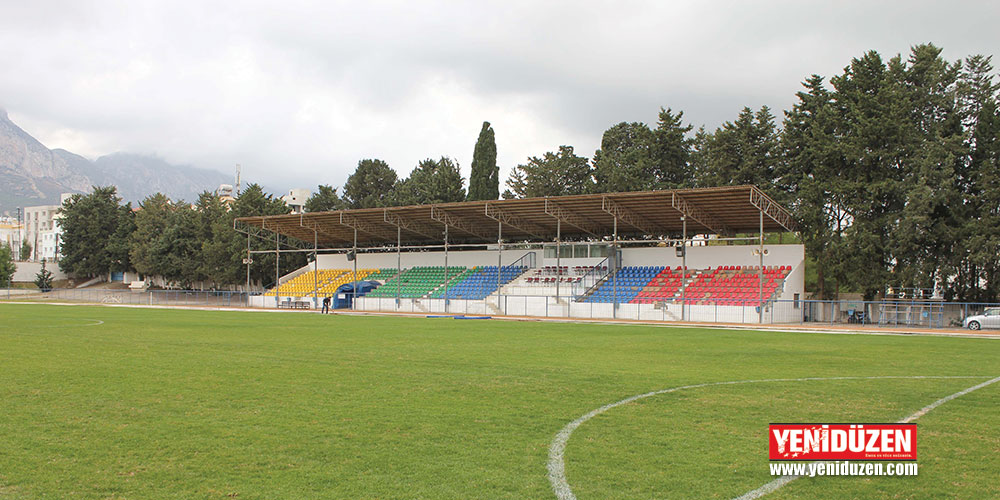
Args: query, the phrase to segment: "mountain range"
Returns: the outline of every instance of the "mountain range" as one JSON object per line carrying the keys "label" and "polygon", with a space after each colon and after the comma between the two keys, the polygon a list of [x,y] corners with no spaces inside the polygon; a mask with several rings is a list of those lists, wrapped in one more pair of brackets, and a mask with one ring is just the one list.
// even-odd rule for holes
{"label": "mountain range", "polygon": [[16,207],[58,204],[61,193],[88,193],[92,186],[116,185],[121,198],[134,204],[159,191],[174,200],[194,201],[205,190],[214,191],[220,184],[233,182],[233,178],[217,171],[187,166],[173,165],[157,157],[126,153],[116,153],[100,157],[93,161],[63,149],[51,150],[12,122],[4,110],[0,108],[0,214],[13,215]]}

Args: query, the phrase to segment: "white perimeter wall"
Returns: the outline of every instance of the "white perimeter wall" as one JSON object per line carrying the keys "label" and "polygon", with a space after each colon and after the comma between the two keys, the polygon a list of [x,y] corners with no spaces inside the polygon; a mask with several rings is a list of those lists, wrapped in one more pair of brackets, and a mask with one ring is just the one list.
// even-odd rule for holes
{"label": "white perimeter wall", "polygon": [[[610,318],[614,317],[656,320],[679,320],[681,316],[680,305],[669,304],[664,307],[647,304],[624,304],[615,312],[611,304],[598,304],[557,301],[553,298],[508,296],[498,303],[495,296],[483,301],[449,300],[448,313]],[[778,300],[802,299],[804,289],[804,247],[800,245],[765,245],[764,266],[792,266],[792,271],[786,279]],[[687,262],[688,268],[701,269],[723,265],[755,266],[759,264],[759,257],[752,253],[758,246],[688,246]],[[750,322],[757,316],[756,308],[735,306],[691,305],[685,313],[686,319],[695,321]],[[676,254],[675,247],[622,248],[623,266],[680,266],[682,261]],[[403,299],[399,305],[392,299],[361,299],[357,305],[359,309],[370,310],[428,312],[444,312],[443,300],[417,299]],[[468,266],[497,265],[497,252],[487,250],[467,251],[458,250],[448,253],[449,266]],[[405,252],[401,254],[401,267],[444,266],[444,252]],[[358,254],[357,269],[397,267],[396,253]],[[775,311],[766,311],[767,323],[799,322],[799,311],[790,307],[780,307]],[[353,268],[354,263],[347,260],[345,254],[319,255],[319,268]],[[591,258],[563,258],[560,263],[565,266],[592,265],[603,259]],[[507,266],[530,251],[522,250],[502,251],[502,263]],[[556,265],[556,258],[543,259],[543,250],[535,250],[537,266]],[[273,307],[273,298],[254,297],[254,305]],[[282,281],[312,269],[310,265],[287,275]]]}

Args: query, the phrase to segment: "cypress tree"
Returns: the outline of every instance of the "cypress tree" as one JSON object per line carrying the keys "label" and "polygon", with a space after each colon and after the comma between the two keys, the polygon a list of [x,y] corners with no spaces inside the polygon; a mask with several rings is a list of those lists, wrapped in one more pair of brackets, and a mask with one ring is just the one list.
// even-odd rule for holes
{"label": "cypress tree", "polygon": [[494,131],[489,122],[484,122],[474,150],[469,183],[468,200],[494,200],[499,198],[499,169],[496,162],[497,154]]}

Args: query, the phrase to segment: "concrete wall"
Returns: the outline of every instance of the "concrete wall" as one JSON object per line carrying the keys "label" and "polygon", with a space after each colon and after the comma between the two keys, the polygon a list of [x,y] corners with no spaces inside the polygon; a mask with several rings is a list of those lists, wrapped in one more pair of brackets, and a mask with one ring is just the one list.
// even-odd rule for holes
{"label": "concrete wall", "polygon": [[[16,269],[13,280],[15,282],[34,282],[37,274],[40,270],[42,265],[40,262],[15,262]],[[59,269],[58,263],[46,263],[46,269],[52,273],[53,280],[59,280],[66,279],[69,277]]]}

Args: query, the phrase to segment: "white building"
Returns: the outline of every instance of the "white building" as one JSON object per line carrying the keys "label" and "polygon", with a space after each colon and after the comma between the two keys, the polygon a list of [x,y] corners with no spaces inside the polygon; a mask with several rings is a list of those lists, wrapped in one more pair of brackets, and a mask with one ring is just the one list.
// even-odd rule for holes
{"label": "white building", "polygon": [[227,206],[234,202],[236,193],[235,192],[233,185],[227,184],[220,184],[220,186],[216,189],[215,193],[218,198],[223,204]]}
{"label": "white building", "polygon": [[7,245],[11,248],[15,257],[18,256],[19,250],[24,232],[23,226],[13,217],[0,217],[0,246]]}
{"label": "white building", "polygon": [[58,223],[60,218],[58,214],[62,205],[72,194],[67,192],[60,195],[60,204],[28,207],[24,209],[24,238],[32,247],[31,256],[22,256],[22,260],[39,261],[43,259],[51,261],[58,260],[61,234],[62,230]]}
{"label": "white building", "polygon": [[281,197],[281,200],[292,209],[292,213],[298,214],[303,213],[305,203],[312,194],[310,190],[306,189],[291,189],[288,194]]}

